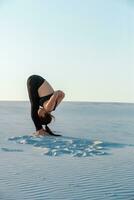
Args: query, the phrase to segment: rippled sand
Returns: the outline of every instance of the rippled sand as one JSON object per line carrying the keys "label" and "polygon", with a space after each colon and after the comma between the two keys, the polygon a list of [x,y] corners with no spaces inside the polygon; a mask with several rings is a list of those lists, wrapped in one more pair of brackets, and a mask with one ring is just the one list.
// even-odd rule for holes
{"label": "rippled sand", "polygon": [[[19,144],[32,145],[34,151],[41,152],[42,155],[54,156],[58,156],[67,155],[75,157],[86,157],[98,155],[106,155],[110,154],[110,151],[108,151],[112,148],[122,148],[126,146],[133,146],[131,145],[122,144],[116,143],[111,143],[99,141],[91,141],[87,139],[78,138],[64,137],[44,136],[46,137],[40,136],[41,137],[31,136],[21,136],[17,137],[12,137],[7,140],[12,141]],[[3,152],[4,151],[14,152],[12,151],[20,152],[24,150],[19,149],[14,149],[2,148]]]}
{"label": "rippled sand", "polygon": [[[10,104],[5,102],[0,104],[1,108],[0,121],[1,128],[0,133],[0,156],[1,160],[0,165],[0,200],[55,200],[122,200],[134,200],[134,178],[133,174],[134,164],[134,138],[133,134],[134,126],[134,105],[106,104],[98,104],[84,103],[78,104],[64,103],[57,113],[57,121],[53,126],[55,130],[62,133],[63,137],[37,137],[27,133],[33,130],[31,120],[27,117],[28,103],[20,102]],[[69,120],[71,115],[74,120],[73,124]],[[12,121],[7,120],[7,114]],[[83,108],[87,111],[82,114]],[[83,124],[78,122],[84,120]]]}

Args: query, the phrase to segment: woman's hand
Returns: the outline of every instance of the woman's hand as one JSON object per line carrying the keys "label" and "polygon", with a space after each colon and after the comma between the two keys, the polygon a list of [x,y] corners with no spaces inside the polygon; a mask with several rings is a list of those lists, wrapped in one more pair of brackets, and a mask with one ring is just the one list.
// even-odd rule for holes
{"label": "woman's hand", "polygon": [[49,134],[45,131],[47,130],[44,130],[43,128],[39,130],[34,133],[35,136],[44,136]]}

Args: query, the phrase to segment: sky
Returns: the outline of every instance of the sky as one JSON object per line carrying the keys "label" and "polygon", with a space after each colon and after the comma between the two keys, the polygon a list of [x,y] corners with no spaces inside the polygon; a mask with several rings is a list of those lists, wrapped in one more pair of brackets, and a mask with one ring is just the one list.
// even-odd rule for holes
{"label": "sky", "polygon": [[134,14],[134,0],[0,0],[0,100],[28,100],[28,96],[27,92],[26,83],[28,77],[33,74],[37,74],[43,76],[52,85],[55,90],[61,89],[66,93],[65,101],[119,102],[127,102],[134,103]]}

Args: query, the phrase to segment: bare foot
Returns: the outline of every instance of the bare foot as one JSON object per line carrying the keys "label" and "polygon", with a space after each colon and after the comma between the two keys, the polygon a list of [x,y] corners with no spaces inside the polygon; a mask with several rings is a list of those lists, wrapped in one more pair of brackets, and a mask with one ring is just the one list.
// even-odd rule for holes
{"label": "bare foot", "polygon": [[50,135],[45,131],[47,130],[41,129],[37,131],[33,134],[36,136],[45,136]]}

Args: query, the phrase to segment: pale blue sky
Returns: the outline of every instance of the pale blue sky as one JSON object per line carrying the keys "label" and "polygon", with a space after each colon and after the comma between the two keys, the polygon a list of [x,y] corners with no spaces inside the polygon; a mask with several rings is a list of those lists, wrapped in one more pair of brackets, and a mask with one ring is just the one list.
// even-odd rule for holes
{"label": "pale blue sky", "polygon": [[66,94],[65,100],[74,101],[93,101],[134,102],[134,16],[134,5],[133,0],[0,0],[0,94],[0,100],[27,100],[26,81],[28,76],[32,74],[39,74],[48,80],[53,86],[55,90],[58,89],[64,90]]}

